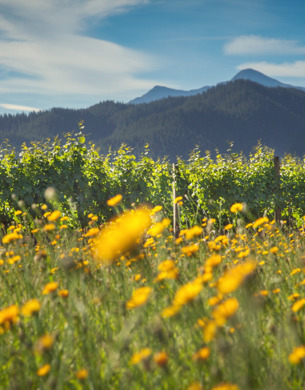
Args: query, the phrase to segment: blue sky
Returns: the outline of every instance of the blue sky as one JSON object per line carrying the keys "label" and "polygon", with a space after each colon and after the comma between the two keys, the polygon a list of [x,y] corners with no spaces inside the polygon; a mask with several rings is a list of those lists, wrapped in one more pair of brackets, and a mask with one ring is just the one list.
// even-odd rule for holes
{"label": "blue sky", "polygon": [[188,90],[229,80],[240,70],[251,67],[283,82],[305,87],[305,0],[101,0],[0,0],[0,113],[8,112],[13,113],[57,107],[84,108],[104,100],[126,102],[143,94],[156,85]]}

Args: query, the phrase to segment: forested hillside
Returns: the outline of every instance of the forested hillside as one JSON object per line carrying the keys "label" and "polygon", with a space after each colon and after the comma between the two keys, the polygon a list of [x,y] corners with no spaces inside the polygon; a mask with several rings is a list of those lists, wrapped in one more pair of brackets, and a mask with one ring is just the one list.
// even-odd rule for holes
{"label": "forested hillside", "polygon": [[293,153],[303,156],[305,149],[305,93],[296,89],[282,88],[268,88],[252,82],[243,80],[215,86],[203,94],[189,97],[169,98],[145,104],[138,105],[117,103],[109,101],[99,103],[86,109],[77,110],[56,108],[44,112],[18,115],[5,115],[0,117],[0,143],[8,138],[12,145],[18,147],[24,142],[42,139],[78,130],[78,123],[84,120],[85,130],[89,139],[95,142],[105,153],[109,147],[118,148],[123,142],[133,147],[136,155],[140,154],[145,144],[149,143],[153,157],[169,156],[173,161],[178,156],[187,157],[197,144],[201,150],[213,151],[217,148],[223,153],[228,147],[229,142],[234,141],[234,151],[248,153],[259,140],[264,144],[275,149],[276,154]]}

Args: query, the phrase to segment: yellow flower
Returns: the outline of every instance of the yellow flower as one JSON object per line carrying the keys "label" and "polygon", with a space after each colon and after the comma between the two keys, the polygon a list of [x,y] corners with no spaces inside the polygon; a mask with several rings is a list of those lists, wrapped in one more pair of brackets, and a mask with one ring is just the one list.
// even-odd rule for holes
{"label": "yellow flower", "polygon": [[237,299],[235,298],[229,298],[214,309],[212,313],[212,317],[216,320],[217,325],[223,325],[229,317],[233,316],[238,309],[239,307],[239,303]]}
{"label": "yellow flower", "polygon": [[51,368],[52,367],[48,364],[46,364],[44,365],[37,370],[37,375],[40,376],[44,376],[48,374]]}
{"label": "yellow flower", "polygon": [[152,352],[150,348],[144,348],[138,352],[134,353],[130,361],[130,363],[134,365],[137,364],[143,360],[147,359],[151,354]]}
{"label": "yellow flower", "polygon": [[170,219],[166,218],[161,222],[159,222],[152,226],[147,232],[150,235],[154,237],[156,237],[163,232],[164,229],[168,227],[170,223]]}
{"label": "yellow flower", "polygon": [[275,254],[278,252],[279,248],[275,246],[270,249],[270,253]]}
{"label": "yellow flower", "polygon": [[44,231],[47,232],[55,230],[56,227],[55,226],[53,223],[49,223],[51,224],[46,224],[43,228]]}
{"label": "yellow flower", "polygon": [[224,228],[225,230],[229,230],[233,228],[233,225],[231,224],[227,224]]}
{"label": "yellow flower", "polygon": [[216,332],[218,327],[216,322],[212,320],[205,324],[205,325],[203,329],[203,338],[206,343],[207,343],[214,339]]}
{"label": "yellow flower", "polygon": [[173,306],[182,306],[192,301],[198,296],[201,291],[203,287],[201,283],[196,280],[193,281],[188,283],[180,287],[177,291],[174,298],[173,302]]}
{"label": "yellow flower", "polygon": [[217,286],[218,292],[221,294],[227,294],[234,291],[241,285],[245,278],[249,275],[255,270],[257,265],[255,261],[249,260],[244,263],[238,265],[226,272],[223,276],[218,279]]}
{"label": "yellow flower", "polygon": [[24,316],[30,316],[34,313],[38,312],[40,310],[41,306],[40,302],[36,299],[31,299],[22,306],[21,311]]}
{"label": "yellow flower", "polygon": [[121,202],[122,198],[122,195],[120,194],[117,195],[107,201],[107,205],[111,207],[113,207],[117,205],[117,204]]}
{"label": "yellow flower", "polygon": [[49,282],[51,283],[47,283],[44,287],[42,294],[45,295],[55,291],[57,289],[58,285],[58,283],[56,282]]}
{"label": "yellow flower", "polygon": [[65,289],[61,289],[63,290],[58,291],[58,295],[61,297],[66,298],[69,296],[69,290]]}
{"label": "yellow flower", "polygon": [[288,358],[291,363],[294,364],[298,364],[305,356],[305,347],[304,345],[300,345],[302,346],[295,347],[291,354],[290,354]]}
{"label": "yellow flower", "polygon": [[221,263],[222,257],[221,259],[221,255],[213,255],[211,256],[206,260],[205,267],[212,267],[212,268]]}
{"label": "yellow flower", "polygon": [[157,353],[156,353],[153,358],[156,364],[161,367],[166,366],[168,362],[168,354],[166,352],[162,351]]}
{"label": "yellow flower", "polygon": [[152,289],[149,287],[141,287],[139,288],[133,292],[132,297],[126,304],[127,309],[132,309],[136,307],[141,306],[145,304],[148,298],[151,293]]}
{"label": "yellow flower", "polygon": [[292,307],[292,311],[295,312],[299,311],[305,304],[305,298],[304,298],[302,299],[301,299],[295,302]]}
{"label": "yellow flower", "polygon": [[19,235],[16,231],[13,232],[6,235],[2,238],[2,242],[3,244],[7,244],[13,241],[20,239],[24,238],[23,237],[20,233]]}
{"label": "yellow flower", "polygon": [[195,360],[206,360],[210,355],[210,348],[206,347],[203,347],[193,355],[192,359]]}
{"label": "yellow flower", "polygon": [[270,220],[266,217],[262,217],[258,219],[253,223],[253,227],[255,228],[262,225],[263,224],[270,222],[268,221]]}
{"label": "yellow flower", "polygon": [[172,305],[164,309],[163,310],[161,314],[162,317],[165,318],[171,317],[175,315],[181,310],[181,306],[176,306]]}
{"label": "yellow flower", "polygon": [[176,204],[182,201],[183,197],[181,196],[179,196],[174,199],[174,203]]}
{"label": "yellow flower", "polygon": [[45,334],[39,338],[34,347],[34,349],[35,353],[40,354],[41,354],[46,350],[47,350],[51,349],[54,343],[54,336],[53,336],[49,334]]}
{"label": "yellow flower", "polygon": [[187,240],[191,240],[196,236],[200,236],[202,233],[203,232],[203,228],[198,226],[195,226],[185,231],[185,237]]}
{"label": "yellow flower", "polygon": [[150,211],[146,208],[143,207],[136,210],[128,211],[124,213],[118,218],[112,222],[108,223],[100,232],[98,236],[94,239],[93,246],[93,255],[95,259],[105,264],[110,264],[117,258],[137,245],[138,242],[145,232],[149,227],[151,222],[150,217]]}
{"label": "yellow flower", "polygon": [[189,257],[193,255],[193,254],[199,250],[199,246],[195,244],[194,245],[186,246],[181,249],[182,253],[186,254]]}
{"label": "yellow flower", "polygon": [[231,212],[234,213],[241,212],[243,208],[243,207],[242,203],[236,203],[232,205],[230,209]]}
{"label": "yellow flower", "polygon": [[22,211],[21,210],[17,210],[17,212],[16,210],[14,214],[17,216],[22,214]]}
{"label": "yellow flower", "polygon": [[156,206],[151,210],[151,214],[152,216],[156,214],[157,212],[161,211],[163,207],[159,205],[157,206]]}
{"label": "yellow flower", "polygon": [[87,369],[82,369],[78,370],[75,374],[76,378],[80,380],[84,380],[85,379],[88,377],[89,373]]}
{"label": "yellow flower", "polygon": [[61,217],[61,212],[58,210],[57,210],[53,212],[47,217],[48,221],[53,222],[57,220]]}
{"label": "yellow flower", "polygon": [[12,305],[5,308],[0,311],[0,325],[2,325],[2,324],[10,326],[10,324],[16,323],[18,320],[19,309],[17,305]]}
{"label": "yellow flower", "polygon": [[99,232],[100,230],[97,228],[93,228],[89,229],[87,233],[83,236],[87,237],[91,237],[96,236]]}

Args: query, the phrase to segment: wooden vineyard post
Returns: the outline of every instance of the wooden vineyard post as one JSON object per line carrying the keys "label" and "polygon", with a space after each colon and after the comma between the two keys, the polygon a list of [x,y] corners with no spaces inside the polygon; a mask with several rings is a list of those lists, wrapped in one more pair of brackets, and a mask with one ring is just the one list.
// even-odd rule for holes
{"label": "wooden vineyard post", "polygon": [[277,224],[279,224],[281,219],[281,212],[280,208],[278,204],[278,198],[277,198],[280,194],[280,159],[278,156],[274,156],[274,166],[275,172],[276,186],[275,191],[276,195],[275,212],[275,220]]}
{"label": "wooden vineyard post", "polygon": [[176,166],[174,162],[172,165],[172,172],[173,180],[172,187],[173,207],[173,233],[175,238],[178,238],[179,234],[179,230],[178,211],[178,207],[175,201],[176,197],[176,172],[175,170]]}

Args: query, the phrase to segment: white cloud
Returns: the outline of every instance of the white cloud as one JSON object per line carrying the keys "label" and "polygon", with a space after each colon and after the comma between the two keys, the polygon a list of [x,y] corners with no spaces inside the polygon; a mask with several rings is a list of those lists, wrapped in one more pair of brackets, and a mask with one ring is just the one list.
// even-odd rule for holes
{"label": "white cloud", "polygon": [[241,70],[249,68],[259,71],[269,76],[280,77],[294,77],[305,78],[305,61],[294,61],[296,62],[289,63],[275,64],[273,63],[263,62],[245,63],[238,66],[236,69]]}
{"label": "white cloud", "polygon": [[305,55],[305,46],[300,45],[299,41],[290,40],[286,40],[270,38],[265,38],[258,36],[251,35],[249,36],[242,36],[235,38],[231,41],[224,45],[224,50],[225,54],[232,55],[257,55],[261,54],[266,55]]}
{"label": "white cloud", "polygon": [[0,103],[0,107],[4,108],[8,110],[14,110],[19,111],[32,112],[34,111],[37,112],[41,110],[37,108],[20,105],[10,104]]}
{"label": "white cloud", "polygon": [[127,91],[151,88],[154,82],[146,80],[138,75],[154,68],[155,60],[147,54],[126,48],[108,41],[91,38],[85,35],[87,24],[92,22],[92,18],[101,19],[118,12],[126,11],[128,7],[146,4],[148,0],[35,0],[28,1],[19,0],[0,0],[0,8],[4,6],[0,21],[0,72],[7,74],[0,84],[0,93],[30,93],[59,95],[66,94],[75,94],[103,96]]}

